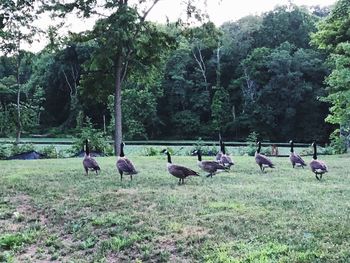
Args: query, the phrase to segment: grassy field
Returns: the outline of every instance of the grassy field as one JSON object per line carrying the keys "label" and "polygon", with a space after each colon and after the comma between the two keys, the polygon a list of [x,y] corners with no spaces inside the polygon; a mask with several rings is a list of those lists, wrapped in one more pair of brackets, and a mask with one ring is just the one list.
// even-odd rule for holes
{"label": "grassy field", "polygon": [[[330,171],[322,181],[317,181],[309,169],[292,169],[287,158],[273,158],[277,168],[261,175],[253,157],[243,156],[234,157],[236,164],[232,172],[219,174],[212,178],[201,177],[191,178],[183,185],[177,185],[177,179],[166,173],[166,156],[144,157],[133,156],[133,161],[140,173],[131,183],[128,177],[121,183],[115,168],[115,157],[97,158],[103,170],[100,175],[84,176],[82,159],[65,159],[26,161],[0,161],[0,261],[17,262],[121,262],[350,262],[350,155],[337,156],[321,156],[328,164]],[[197,170],[195,157],[173,156],[173,162],[186,165]]]}

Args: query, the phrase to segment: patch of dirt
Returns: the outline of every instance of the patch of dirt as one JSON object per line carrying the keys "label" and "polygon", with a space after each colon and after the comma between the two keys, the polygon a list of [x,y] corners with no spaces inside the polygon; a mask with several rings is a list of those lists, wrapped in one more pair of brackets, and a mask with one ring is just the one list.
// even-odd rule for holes
{"label": "patch of dirt", "polygon": [[35,260],[35,262],[39,262],[35,258],[37,247],[38,246],[32,245],[28,247],[17,257],[18,262],[23,262],[28,261],[33,262]]}
{"label": "patch of dirt", "polygon": [[209,229],[203,227],[193,226],[187,226],[183,228],[181,232],[181,235],[185,238],[196,236],[197,237],[203,237],[208,235],[209,233]]}
{"label": "patch of dirt", "polygon": [[122,194],[133,195],[137,193],[138,191],[138,190],[131,188],[124,188],[126,189],[120,188],[122,189],[118,189],[115,191],[119,194]]}
{"label": "patch of dirt", "polygon": [[168,253],[172,253],[176,252],[176,239],[170,236],[163,236],[165,237],[160,237],[157,241],[160,250],[170,252]]}

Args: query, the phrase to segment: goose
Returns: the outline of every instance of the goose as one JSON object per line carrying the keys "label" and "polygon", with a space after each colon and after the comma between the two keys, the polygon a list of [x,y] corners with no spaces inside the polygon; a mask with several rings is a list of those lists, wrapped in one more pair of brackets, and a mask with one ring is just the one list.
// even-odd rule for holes
{"label": "goose", "polygon": [[197,150],[192,153],[197,154],[198,158],[198,160],[197,162],[199,167],[204,171],[209,173],[207,176],[207,177],[211,177],[217,173],[220,172],[227,171],[228,168],[219,163],[215,161],[202,161],[202,157],[201,152],[200,150]]}
{"label": "goose", "polygon": [[[328,172],[328,168],[326,164],[324,162],[317,159],[317,147],[316,142],[313,142],[311,146],[313,146],[314,150],[313,156],[313,160],[310,163],[310,167],[313,173],[315,173],[316,179],[318,180],[322,179],[322,175],[327,172]],[[320,175],[320,177],[317,176]]]}
{"label": "goose", "polygon": [[133,164],[129,159],[125,157],[123,149],[125,145],[123,141],[120,145],[120,154],[116,163],[117,168],[120,175],[121,180],[123,180],[123,175],[124,173],[128,175],[130,175],[130,179],[132,180],[132,176],[137,174],[138,173],[135,168]]}
{"label": "goose", "polygon": [[172,163],[170,153],[165,149],[161,152],[167,155],[167,169],[169,173],[177,178],[179,178],[179,184],[184,184],[184,179],[189,176],[198,176],[200,175],[196,172],[186,167],[178,165]]}
{"label": "goose", "polygon": [[262,154],[260,154],[261,147],[261,143],[260,140],[257,144],[258,146],[257,151],[255,153],[255,160],[256,162],[259,166],[262,172],[264,172],[264,169],[268,167],[273,168],[274,168],[274,165],[271,160],[264,155]]}
{"label": "goose", "polygon": [[86,172],[86,176],[88,175],[88,171],[91,170],[95,171],[97,175],[99,170],[100,172],[100,168],[97,162],[94,158],[90,156],[89,146],[88,143],[88,139],[86,139],[85,142],[85,155],[83,161],[83,166]]}
{"label": "goose", "polygon": [[225,145],[223,142],[222,144],[221,150],[222,154],[220,160],[220,162],[221,164],[229,169],[230,169],[233,164],[234,166],[234,164],[231,158],[229,157],[231,156],[226,155],[225,150]]}
{"label": "goose", "polygon": [[299,155],[294,152],[294,143],[292,139],[290,142],[291,149],[290,147],[290,160],[294,169],[295,165],[296,167],[300,167],[304,168],[305,165],[306,167],[306,164],[303,159],[302,159],[300,155]]}

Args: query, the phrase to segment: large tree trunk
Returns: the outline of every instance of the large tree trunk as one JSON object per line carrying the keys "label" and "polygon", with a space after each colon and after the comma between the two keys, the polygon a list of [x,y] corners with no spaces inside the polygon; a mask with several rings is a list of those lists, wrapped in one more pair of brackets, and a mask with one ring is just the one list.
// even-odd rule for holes
{"label": "large tree trunk", "polygon": [[122,141],[122,119],[121,98],[121,89],[122,67],[122,59],[121,54],[117,59],[115,64],[116,68],[115,77],[115,97],[114,101],[115,117],[115,127],[114,150],[116,155],[119,156],[120,152],[120,145]]}

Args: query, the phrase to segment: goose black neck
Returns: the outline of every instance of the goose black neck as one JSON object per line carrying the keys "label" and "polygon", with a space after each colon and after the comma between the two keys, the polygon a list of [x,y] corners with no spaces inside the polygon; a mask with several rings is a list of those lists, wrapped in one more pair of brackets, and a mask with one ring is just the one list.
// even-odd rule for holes
{"label": "goose black neck", "polygon": [[294,142],[292,141],[290,145],[291,145],[291,148],[290,150],[293,154],[294,150]]}
{"label": "goose black neck", "polygon": [[168,163],[172,163],[170,153],[169,152],[165,153],[167,154],[167,159]]}
{"label": "goose black neck", "polygon": [[261,147],[261,142],[258,142],[257,154],[258,153],[260,153]]}
{"label": "goose black neck", "polygon": [[315,161],[317,158],[317,147],[315,142],[313,145],[314,149],[313,158]]}
{"label": "goose black neck", "polygon": [[85,140],[85,154],[88,155],[90,154],[88,143],[88,140]]}
{"label": "goose black neck", "polygon": [[224,155],[225,153],[225,145],[223,142],[221,145],[221,151]]}
{"label": "goose black neck", "polygon": [[200,150],[197,151],[198,161],[202,161],[202,157],[201,152]]}
{"label": "goose black neck", "polygon": [[124,154],[123,147],[124,149],[124,144],[122,143],[121,142],[120,149],[120,157],[124,157],[125,156]]}

